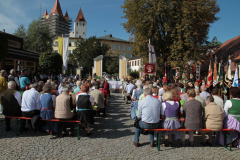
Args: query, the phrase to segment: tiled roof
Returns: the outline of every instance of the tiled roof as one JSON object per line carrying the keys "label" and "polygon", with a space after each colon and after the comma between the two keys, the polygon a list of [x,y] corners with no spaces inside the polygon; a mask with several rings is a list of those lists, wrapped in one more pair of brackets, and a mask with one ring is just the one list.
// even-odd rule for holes
{"label": "tiled roof", "polygon": [[103,40],[115,41],[124,42],[128,42],[128,41],[121,39],[110,36],[112,35],[108,35],[103,37],[98,37],[98,39]]}
{"label": "tiled roof", "polygon": [[141,59],[141,57],[139,56],[135,56],[128,59],[129,60]]}
{"label": "tiled roof", "polygon": [[49,15],[53,15],[54,13],[58,13],[59,15],[59,16],[63,17],[63,15],[62,11],[59,1],[60,0],[56,0],[51,12]]}
{"label": "tiled roof", "polygon": [[86,22],[85,18],[81,9],[82,8],[80,8],[79,12],[75,21],[84,22]]}
{"label": "tiled roof", "polygon": [[47,10],[46,8],[44,15],[42,16],[44,16],[48,15]]}
{"label": "tiled roof", "polygon": [[66,10],[66,13],[64,17],[68,17],[69,18],[68,12]]}
{"label": "tiled roof", "polygon": [[206,72],[208,69],[209,63],[211,59],[212,62],[216,61],[214,59],[215,54],[217,56],[217,60],[218,64],[222,59],[225,67],[226,69],[226,64],[228,60],[229,55],[232,62],[231,67],[232,65],[232,71],[235,71],[235,65],[234,61],[240,60],[240,36],[238,36],[236,37],[231,39],[222,44],[212,55],[214,55],[209,60],[205,61],[205,63],[201,65],[201,72]]}

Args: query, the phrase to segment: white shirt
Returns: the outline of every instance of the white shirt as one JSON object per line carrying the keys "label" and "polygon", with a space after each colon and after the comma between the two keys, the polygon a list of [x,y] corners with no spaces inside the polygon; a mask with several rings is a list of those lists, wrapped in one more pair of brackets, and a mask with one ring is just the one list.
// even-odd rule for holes
{"label": "white shirt", "polygon": [[158,94],[159,92],[159,96],[162,96],[164,93],[164,89],[162,88],[160,88]]}
{"label": "white shirt", "polygon": [[21,95],[19,91],[18,91],[16,92],[15,92],[14,96],[18,102],[18,103],[21,107],[21,101],[22,103],[21,96]]}
{"label": "white shirt", "polygon": [[[164,101],[162,104],[161,110],[161,114],[164,115],[165,115],[165,113],[166,105]],[[179,106],[178,102],[170,101],[165,101],[167,102],[171,105],[174,105],[172,104],[177,103]]]}
{"label": "white shirt", "polygon": [[[54,109],[56,106],[56,96],[54,95],[52,95],[53,107]],[[46,94],[51,94],[49,93],[43,93]],[[40,97],[41,99],[42,94]]]}
{"label": "white shirt", "polygon": [[[227,117],[229,113],[228,112],[229,109],[232,108],[232,102],[229,100],[227,100],[224,106],[224,116]],[[236,100],[240,100],[240,99],[236,98],[232,98]]]}
{"label": "white shirt", "polygon": [[87,94],[85,91],[84,93],[82,92],[76,95],[76,109],[79,109],[77,107],[77,103],[79,95],[89,95],[90,97],[89,98],[90,103],[91,101],[91,105],[94,105],[94,99],[92,95],[91,94]]}
{"label": "white shirt", "polygon": [[214,98],[214,102],[222,108],[222,111],[224,111],[223,104],[223,99],[215,95],[212,97]]}
{"label": "white shirt", "polygon": [[34,89],[36,88],[31,88],[31,89],[24,92],[22,96],[22,105],[21,110],[24,112],[29,112],[35,110],[39,110],[43,107],[41,107],[40,94],[39,92]]}

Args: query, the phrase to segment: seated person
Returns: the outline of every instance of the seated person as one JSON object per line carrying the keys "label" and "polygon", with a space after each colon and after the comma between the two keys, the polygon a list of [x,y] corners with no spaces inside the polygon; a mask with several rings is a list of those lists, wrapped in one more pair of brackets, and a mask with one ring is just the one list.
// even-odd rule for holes
{"label": "seated person", "polygon": [[[1,101],[3,108],[3,114],[6,116],[20,116],[22,115],[21,108],[21,96],[20,92],[16,91],[16,83],[13,81],[9,81],[8,84],[8,89],[1,94]],[[6,131],[10,131],[11,129],[10,125],[11,119],[9,118],[5,118],[6,130]],[[26,121],[22,119],[20,120],[21,124],[21,130],[25,123]],[[24,129],[26,130],[25,127]]]}
{"label": "seated person", "polygon": [[159,98],[158,91],[159,90],[158,87],[154,86],[153,88],[152,86],[152,92],[153,92],[152,96],[157,99]]}
{"label": "seated person", "polygon": [[[70,111],[73,109],[72,100],[71,96],[69,94],[70,88],[65,86],[65,87],[62,88],[62,91],[60,95],[56,97],[56,103],[55,114],[55,118],[61,120],[69,120],[74,119],[74,114]],[[65,137],[67,135],[66,130],[67,127],[71,127],[70,128],[69,136],[72,137],[74,136],[74,125],[73,123],[61,122],[62,132],[62,137]]]}
{"label": "seated person", "polygon": [[[206,129],[211,129],[213,131],[220,131],[222,128],[224,115],[222,110],[221,106],[217,105],[214,101],[214,98],[212,96],[208,96],[207,98],[206,96],[206,102],[207,106],[205,108],[205,113],[204,120],[206,127]],[[201,143],[204,147],[206,144],[208,145],[212,146],[212,132],[202,132],[202,143]],[[205,140],[205,134],[207,133],[209,137],[209,141],[206,143]]]}
{"label": "seated person", "polygon": [[[93,96],[94,100],[95,103],[97,107],[98,105],[98,109],[102,111],[103,112],[103,116],[106,116],[106,109],[104,103],[104,97],[102,91],[99,90],[99,87],[100,83],[101,82],[97,81],[95,83],[95,89],[89,93]],[[98,115],[100,115],[100,112],[98,112]]]}
{"label": "seated person", "polygon": [[22,104],[21,111],[22,109],[22,114],[24,117],[28,117],[31,118],[31,126],[34,132],[35,131],[40,130],[41,126],[40,117],[41,103],[40,98],[40,94],[38,91],[40,87],[39,87],[38,83],[33,83],[35,84],[31,84],[30,87],[31,89],[24,92],[22,96]]}
{"label": "seated person", "polygon": [[[138,107],[138,111],[137,118],[142,120],[139,121],[139,126],[143,129],[154,129],[160,127],[160,112],[161,104],[159,100],[153,97],[152,96],[152,91],[150,88],[146,88],[143,92],[145,97],[144,99],[140,101]],[[139,140],[140,132],[140,128],[135,128],[135,136],[133,144],[137,147],[139,146]],[[154,137],[154,132],[152,131],[149,132],[150,142],[150,146],[153,147],[154,145],[154,140],[153,135]]]}

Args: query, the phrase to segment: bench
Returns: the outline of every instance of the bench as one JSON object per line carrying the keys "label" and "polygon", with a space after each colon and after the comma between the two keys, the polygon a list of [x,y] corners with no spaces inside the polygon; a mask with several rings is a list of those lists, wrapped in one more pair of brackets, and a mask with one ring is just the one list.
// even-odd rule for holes
{"label": "bench", "polygon": [[[41,121],[45,121],[60,122],[65,122],[76,123],[77,125],[77,139],[80,140],[80,129],[79,124],[81,124],[81,122],[77,120],[66,120],[68,121],[63,120],[53,119],[49,120],[41,119]],[[28,120],[32,119],[28,117],[12,116],[5,116],[5,118],[11,118],[16,120],[17,119],[24,119]],[[19,127],[19,121],[17,121],[17,127],[18,129]],[[19,135],[18,130],[17,128],[16,132],[16,135]]]}
{"label": "bench", "polygon": [[[161,128],[159,129],[145,129],[145,131],[153,131],[157,133],[157,142],[156,146],[159,152],[160,150],[161,140],[162,132],[171,131],[197,131],[208,132],[213,130],[207,129],[196,130],[184,129],[182,128],[174,130]],[[220,130],[224,135],[224,147],[229,150],[232,151],[232,133],[236,131],[232,129],[222,129]],[[230,148],[227,147],[226,140],[227,137],[230,138]],[[179,121],[183,121],[185,119],[179,119]],[[230,134],[229,134],[226,132],[230,132]]]}

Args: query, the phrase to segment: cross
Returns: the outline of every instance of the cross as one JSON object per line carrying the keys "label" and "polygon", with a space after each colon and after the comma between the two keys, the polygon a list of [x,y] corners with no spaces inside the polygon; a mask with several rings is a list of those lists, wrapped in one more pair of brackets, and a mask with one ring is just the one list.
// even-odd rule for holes
{"label": "cross", "polygon": [[149,51],[151,54],[152,63],[153,63],[153,59],[152,54],[154,54],[156,53],[152,51],[152,46],[150,44],[150,50]]}

